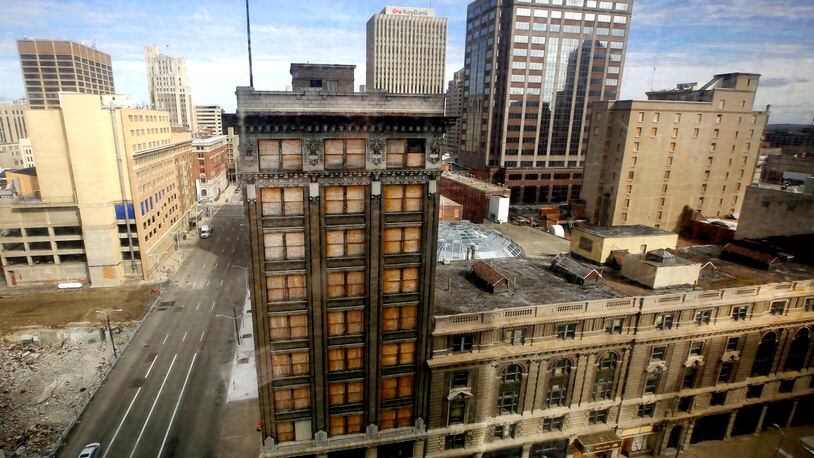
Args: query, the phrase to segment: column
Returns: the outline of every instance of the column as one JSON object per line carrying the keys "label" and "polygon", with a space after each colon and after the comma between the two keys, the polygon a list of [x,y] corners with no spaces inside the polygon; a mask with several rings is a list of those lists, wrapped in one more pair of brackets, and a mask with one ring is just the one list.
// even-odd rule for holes
{"label": "column", "polygon": [[767,413],[768,405],[764,405],[762,408],[758,423],[756,429],[753,433],[753,434],[757,435],[761,431],[766,414]]}
{"label": "column", "polygon": [[791,410],[787,421],[786,422],[785,427],[790,427],[793,419],[796,412],[797,406],[798,406],[799,398],[797,398],[793,400],[793,405]]}
{"label": "column", "polygon": [[521,458],[530,458],[531,444],[524,444],[522,448],[522,451]]}
{"label": "column", "polygon": [[423,458],[424,456],[425,444],[425,440],[421,439],[423,440],[416,440],[413,445],[413,458]]}
{"label": "column", "polygon": [[685,435],[679,441],[680,446],[679,447],[680,450],[685,450],[690,445],[690,441],[695,425],[695,421],[690,421],[686,426],[686,430],[683,434]]}
{"label": "column", "polygon": [[725,434],[724,439],[725,440],[729,439],[731,436],[738,410],[733,410],[730,414],[729,422],[728,423]]}
{"label": "column", "polygon": [[371,447],[366,449],[365,454],[365,458],[377,458],[377,448],[375,447]]}

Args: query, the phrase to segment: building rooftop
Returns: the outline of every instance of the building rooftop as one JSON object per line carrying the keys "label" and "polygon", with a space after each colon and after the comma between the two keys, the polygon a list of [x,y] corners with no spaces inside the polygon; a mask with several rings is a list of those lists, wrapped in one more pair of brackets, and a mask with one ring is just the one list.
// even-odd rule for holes
{"label": "building rooftop", "polygon": [[37,176],[36,168],[34,167],[27,167],[29,168],[15,169],[6,169],[7,172],[16,174],[32,176]]}
{"label": "building rooftop", "polygon": [[224,135],[216,135],[212,136],[203,138],[196,138],[192,140],[192,146],[211,146],[224,141],[225,137]]}
{"label": "building rooftop", "polygon": [[499,224],[490,222],[486,222],[482,225],[501,233],[505,236],[513,240],[521,247],[528,257],[537,258],[549,259],[561,253],[568,253],[570,250],[570,242],[565,239],[536,228],[511,224]]}
{"label": "building rooftop", "polygon": [[605,238],[638,237],[646,236],[669,235],[676,235],[672,232],[643,225],[630,225],[628,226],[590,226],[574,228],[578,230],[594,235]]}
{"label": "building rooftop", "polygon": [[468,221],[441,221],[439,224],[437,254],[438,261],[454,261],[466,259],[468,251],[472,245],[476,245],[476,252],[475,259],[488,259],[525,256],[524,250],[510,238],[486,226],[472,223]]}
{"label": "building rooftop", "polygon": [[435,296],[436,315],[447,315],[476,312],[544,304],[622,297],[623,295],[600,282],[589,282],[583,285],[572,284],[549,271],[550,262],[527,258],[507,258],[487,261],[491,266],[514,283],[507,288],[498,289],[493,293],[487,291],[471,278],[472,260],[453,262],[447,265],[438,264],[436,277]]}
{"label": "building rooftop", "polygon": [[448,171],[443,173],[442,177],[468,186],[477,189],[481,190],[487,193],[500,193],[507,192],[508,188],[491,183],[477,178],[470,175],[463,174],[461,173]]}
{"label": "building rooftop", "polygon": [[356,116],[398,116],[421,117],[444,117],[444,94],[398,94],[382,92],[334,93],[307,91],[258,91],[251,87],[240,86],[236,88],[238,118],[242,115],[307,116],[340,116],[348,118]]}

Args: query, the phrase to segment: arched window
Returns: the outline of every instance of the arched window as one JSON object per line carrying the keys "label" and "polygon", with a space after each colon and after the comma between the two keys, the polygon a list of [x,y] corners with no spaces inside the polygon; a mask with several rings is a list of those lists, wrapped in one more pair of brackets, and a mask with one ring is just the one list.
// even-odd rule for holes
{"label": "arched window", "polygon": [[752,368],[751,375],[754,376],[767,375],[770,373],[774,358],[777,342],[777,337],[776,333],[772,331],[765,334],[762,338],[758,346]]}
{"label": "arched window", "polygon": [[810,330],[807,328],[803,328],[798,330],[791,343],[788,355],[785,362],[784,371],[798,371],[803,368],[810,341]]}
{"label": "arched window", "polygon": [[571,367],[571,360],[564,358],[557,361],[550,366],[550,375],[549,388],[547,398],[547,403],[549,407],[554,406],[561,406],[565,404],[567,399],[567,392],[570,379]]}
{"label": "arched window", "polygon": [[616,370],[619,360],[618,354],[612,352],[599,359],[597,366],[593,388],[593,400],[602,400],[611,399]]}
{"label": "arched window", "polygon": [[506,367],[500,374],[501,382],[498,400],[498,415],[519,413],[519,399],[521,387],[523,368],[519,365],[513,364]]}

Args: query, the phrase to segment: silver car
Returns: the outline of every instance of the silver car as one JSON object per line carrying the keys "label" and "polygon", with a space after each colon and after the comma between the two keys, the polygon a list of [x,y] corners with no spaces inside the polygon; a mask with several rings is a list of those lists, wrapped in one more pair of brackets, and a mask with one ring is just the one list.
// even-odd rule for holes
{"label": "silver car", "polygon": [[80,453],[78,458],[96,458],[100,456],[101,447],[101,443],[91,443],[86,445]]}

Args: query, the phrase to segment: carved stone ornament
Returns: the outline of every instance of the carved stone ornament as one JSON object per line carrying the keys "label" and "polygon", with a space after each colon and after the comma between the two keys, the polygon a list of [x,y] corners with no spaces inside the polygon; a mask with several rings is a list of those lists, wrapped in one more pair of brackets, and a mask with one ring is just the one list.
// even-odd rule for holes
{"label": "carved stone ornament", "polygon": [[328,434],[325,430],[320,430],[315,433],[314,438],[315,443],[319,446],[327,444],[328,438]]}
{"label": "carved stone ornament", "polygon": [[380,137],[372,137],[369,142],[371,154],[380,156],[384,153],[386,144],[384,139]]}
{"label": "carved stone ornament", "polygon": [[731,362],[738,361],[740,358],[740,353],[737,351],[725,351],[721,357],[721,361],[726,362]]}
{"label": "carved stone ornament", "polygon": [[379,429],[377,425],[375,424],[369,424],[366,429],[366,435],[369,440],[374,440],[378,438],[379,436]]}
{"label": "carved stone ornament", "polygon": [[276,451],[277,448],[274,439],[271,437],[266,437],[263,443],[263,451],[266,453],[270,453]]}
{"label": "carved stone ornament", "polygon": [[254,157],[255,155],[255,149],[254,142],[249,141],[246,145],[245,151],[245,155],[248,157]]}
{"label": "carved stone ornament", "polygon": [[418,417],[415,421],[415,428],[416,432],[421,433],[427,432],[426,431],[426,429],[424,420],[420,417]]}
{"label": "carved stone ornament", "polygon": [[646,372],[650,373],[667,371],[667,366],[665,362],[663,361],[653,361],[648,364]]}
{"label": "carved stone ornament", "polygon": [[310,165],[315,165],[320,162],[321,158],[322,148],[322,142],[320,139],[312,138],[307,138],[304,140],[305,152],[306,152],[308,161]]}
{"label": "carved stone ornament", "polygon": [[684,365],[686,367],[700,367],[704,365],[705,363],[703,357],[704,356],[696,355],[690,355]]}
{"label": "carved stone ornament", "polygon": [[440,137],[432,137],[430,141],[430,149],[429,160],[431,163],[435,163],[440,162],[443,143]]}

